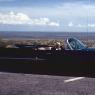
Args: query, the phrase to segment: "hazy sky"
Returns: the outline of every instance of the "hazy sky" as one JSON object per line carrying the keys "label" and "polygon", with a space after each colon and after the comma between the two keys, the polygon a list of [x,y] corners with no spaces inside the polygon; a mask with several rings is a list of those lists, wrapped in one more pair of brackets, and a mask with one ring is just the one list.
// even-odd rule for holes
{"label": "hazy sky", "polygon": [[87,30],[90,32],[94,31],[95,33],[95,0],[0,0],[0,31],[59,31],[57,32],[61,31],[82,32],[87,32]]}

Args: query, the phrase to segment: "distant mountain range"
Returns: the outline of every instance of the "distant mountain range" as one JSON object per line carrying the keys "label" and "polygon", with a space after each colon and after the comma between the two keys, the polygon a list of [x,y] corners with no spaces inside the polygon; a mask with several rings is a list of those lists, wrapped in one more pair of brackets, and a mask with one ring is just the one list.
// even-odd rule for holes
{"label": "distant mountain range", "polygon": [[11,32],[8,31],[4,32],[0,32],[0,38],[5,39],[65,39],[69,37],[75,37],[79,39],[88,39],[95,40],[95,33],[93,32],[87,32],[89,33],[85,32]]}

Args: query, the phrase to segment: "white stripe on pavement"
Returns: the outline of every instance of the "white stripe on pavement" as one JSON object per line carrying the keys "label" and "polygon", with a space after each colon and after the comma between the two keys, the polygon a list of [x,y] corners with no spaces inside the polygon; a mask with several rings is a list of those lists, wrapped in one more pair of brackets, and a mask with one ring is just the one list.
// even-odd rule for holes
{"label": "white stripe on pavement", "polygon": [[67,79],[69,80],[64,80],[64,83],[72,82],[78,80],[84,79],[86,77],[76,77],[78,78]]}

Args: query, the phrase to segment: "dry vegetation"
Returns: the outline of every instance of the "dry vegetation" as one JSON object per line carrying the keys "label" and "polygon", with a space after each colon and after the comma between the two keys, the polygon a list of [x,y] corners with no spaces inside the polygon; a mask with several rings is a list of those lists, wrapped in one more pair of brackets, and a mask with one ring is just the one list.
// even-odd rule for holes
{"label": "dry vegetation", "polygon": [[[12,40],[4,39],[0,39],[0,47],[15,47],[15,44],[21,44],[34,45],[39,44],[40,45],[44,45],[55,46],[56,44],[56,42],[60,42],[61,43],[61,47],[62,45],[65,49],[66,45],[66,42],[63,40],[58,40],[54,39],[46,40],[47,39],[42,40],[38,39],[24,40]],[[89,47],[95,47],[95,40],[83,40],[81,41]]]}
{"label": "dry vegetation", "polygon": [[86,40],[82,42],[87,45],[89,47],[94,47],[95,49],[95,40]]}
{"label": "dry vegetation", "polygon": [[0,47],[14,47],[16,43],[17,44],[21,44],[32,45],[44,45],[55,46],[56,44],[56,42],[60,42],[63,47],[64,47],[64,41],[62,40],[53,40],[49,39],[51,40],[45,40],[47,39],[43,40],[36,39],[26,40],[10,40],[6,39],[8,40],[0,40]]}

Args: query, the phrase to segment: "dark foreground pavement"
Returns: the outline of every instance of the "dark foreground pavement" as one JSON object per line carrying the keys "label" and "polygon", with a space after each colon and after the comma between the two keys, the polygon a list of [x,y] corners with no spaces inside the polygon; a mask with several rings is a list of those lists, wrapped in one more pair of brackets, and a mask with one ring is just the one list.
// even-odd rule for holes
{"label": "dark foreground pavement", "polygon": [[[74,80],[76,77],[57,76],[44,75],[32,74],[10,73],[0,72],[0,95],[95,95],[95,78],[88,78],[86,77]],[[65,81],[69,79],[74,79],[70,81]]]}

